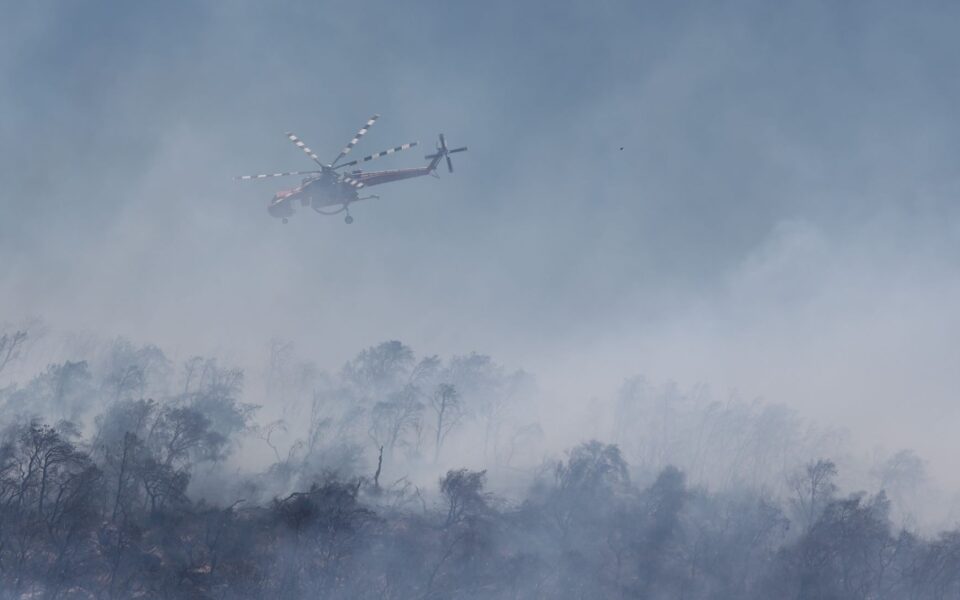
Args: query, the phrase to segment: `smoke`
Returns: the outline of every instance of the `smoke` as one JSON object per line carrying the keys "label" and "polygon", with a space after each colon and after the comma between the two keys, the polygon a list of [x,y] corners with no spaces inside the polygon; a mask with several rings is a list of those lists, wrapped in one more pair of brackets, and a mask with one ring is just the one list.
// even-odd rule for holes
{"label": "smoke", "polygon": [[[245,368],[255,382],[271,338],[293,340],[301,358],[333,373],[358,350],[386,339],[401,339],[424,355],[481,352],[535,375],[543,397],[537,412],[556,450],[585,440],[584,417],[616,396],[626,378],[639,374],[688,389],[707,383],[716,395],[785,404],[812,421],[848,431],[859,454],[914,448],[938,482],[956,488],[950,425],[955,415],[958,241],[956,155],[956,9],[807,3],[772,10],[761,3],[693,3],[662,8],[613,1],[597,7],[496,2],[463,8],[436,2],[408,8],[382,2],[324,10],[307,4],[143,7],[8,6],[0,31],[0,133],[0,320],[17,323],[36,316],[54,332],[16,373],[21,383],[49,363],[82,358],[86,353],[60,345],[60,332],[94,332],[101,340],[124,336],[160,346],[178,364],[199,353]],[[354,225],[301,212],[284,227],[263,210],[278,183],[237,184],[231,176],[307,165],[282,134],[294,130],[325,157],[334,155],[371,113],[384,115],[362,144],[366,152],[418,139],[426,150],[439,131],[471,150],[457,157],[457,173],[385,186],[382,199],[354,206]],[[249,399],[276,413],[269,397],[248,386]],[[422,164],[418,153],[394,156],[392,166]]]}

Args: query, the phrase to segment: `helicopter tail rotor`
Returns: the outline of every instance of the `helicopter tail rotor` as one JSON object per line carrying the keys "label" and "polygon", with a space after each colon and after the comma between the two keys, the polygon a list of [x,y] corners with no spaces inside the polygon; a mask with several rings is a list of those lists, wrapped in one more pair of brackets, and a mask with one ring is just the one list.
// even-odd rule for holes
{"label": "helicopter tail rotor", "polygon": [[440,133],[436,153],[425,156],[426,159],[438,162],[441,157],[445,159],[448,168],[448,172],[453,173],[454,171],[452,161],[449,155],[454,153],[466,151],[468,149],[466,146],[453,149],[449,149],[446,143],[445,137],[443,133]]}

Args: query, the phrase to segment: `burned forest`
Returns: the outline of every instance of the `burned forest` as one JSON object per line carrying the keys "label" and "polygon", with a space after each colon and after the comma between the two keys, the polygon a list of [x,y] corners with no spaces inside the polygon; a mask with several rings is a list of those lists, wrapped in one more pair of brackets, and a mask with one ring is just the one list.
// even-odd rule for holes
{"label": "burned forest", "polygon": [[399,341],[369,347],[332,374],[295,358],[289,345],[274,342],[259,379],[266,399],[284,407],[274,416],[250,401],[253,376],[213,359],[194,357],[176,364],[158,347],[117,340],[83,345],[90,354],[47,365],[20,382],[8,375],[29,360],[29,331],[10,331],[0,339],[2,438],[0,442],[0,589],[2,598],[750,598],[951,598],[960,593],[960,530],[922,532],[908,526],[897,500],[922,472],[909,452],[888,459],[882,487],[866,491],[841,489],[837,463],[817,451],[840,448],[830,431],[812,432],[783,406],[704,398],[706,392],[630,379],[612,403],[612,424],[596,439],[582,439],[564,448],[550,448],[549,418],[536,418],[537,384],[531,374],[507,369],[485,355],[419,356]]}

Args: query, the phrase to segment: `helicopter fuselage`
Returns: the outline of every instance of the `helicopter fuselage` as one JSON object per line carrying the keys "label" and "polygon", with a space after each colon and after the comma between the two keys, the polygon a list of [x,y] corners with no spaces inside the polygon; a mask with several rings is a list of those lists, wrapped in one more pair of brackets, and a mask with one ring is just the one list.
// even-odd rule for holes
{"label": "helicopter fuselage", "polygon": [[299,201],[301,206],[317,209],[328,207],[346,205],[356,200],[358,196],[356,188],[340,180],[336,177],[325,174],[317,177],[304,179],[300,186],[291,189],[278,191],[273,198],[268,206],[268,213],[272,216],[278,218],[287,218],[294,213],[294,203]]}

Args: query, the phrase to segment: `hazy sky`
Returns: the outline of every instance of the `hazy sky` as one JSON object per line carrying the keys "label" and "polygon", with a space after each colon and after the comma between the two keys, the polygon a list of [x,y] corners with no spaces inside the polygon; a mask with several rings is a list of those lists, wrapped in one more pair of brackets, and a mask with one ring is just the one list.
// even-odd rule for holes
{"label": "hazy sky", "polygon": [[[616,387],[630,373],[711,385],[789,403],[821,421],[853,428],[865,445],[914,446],[945,474],[954,453],[960,377],[960,169],[960,6],[954,3],[838,2],[379,2],[342,3],[0,3],[0,322],[37,316],[59,330],[95,330],[158,343],[173,352],[219,352],[245,359],[262,355],[267,338],[282,336],[329,368],[357,350],[385,339],[400,338],[422,352],[486,352],[508,364],[528,368],[565,403]],[[355,152],[365,154],[416,139],[424,146],[380,162],[385,169],[420,165],[440,131],[470,152],[454,156],[457,172],[378,188],[381,199],[354,205],[354,225],[301,210],[286,226],[268,216],[264,206],[285,181],[238,183],[233,175],[312,167],[282,134],[292,129],[328,160],[375,111],[383,116]]]}

